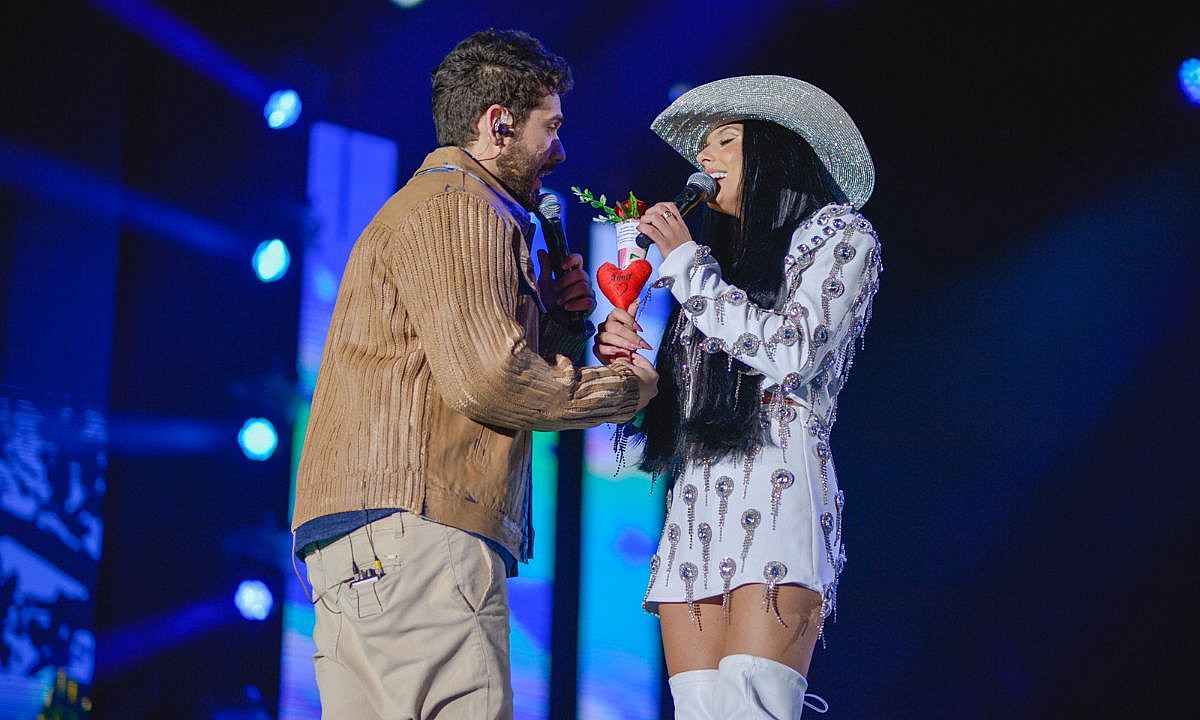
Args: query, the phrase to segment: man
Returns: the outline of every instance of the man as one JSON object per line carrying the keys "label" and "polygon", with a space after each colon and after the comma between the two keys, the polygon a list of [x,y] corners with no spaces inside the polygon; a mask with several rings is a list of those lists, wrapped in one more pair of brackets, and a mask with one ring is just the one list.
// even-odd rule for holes
{"label": "man", "polygon": [[315,609],[316,674],[325,718],[511,718],[506,577],[531,556],[529,467],[531,431],[578,428],[629,420],[656,392],[657,375],[645,358],[603,368],[579,367],[587,334],[570,330],[569,313],[594,309],[594,297],[579,255],[572,256],[556,282],[550,280],[544,255],[540,291],[529,254],[530,215],[543,177],[566,158],[557,132],[563,121],[560,98],[573,85],[569,66],[524,32],[485,30],[464,40],[445,57],[433,74],[433,109],[439,144],[405,186],[386,202],[358,239],[345,268],[320,369],[299,471],[293,525],[298,552],[307,564]]}

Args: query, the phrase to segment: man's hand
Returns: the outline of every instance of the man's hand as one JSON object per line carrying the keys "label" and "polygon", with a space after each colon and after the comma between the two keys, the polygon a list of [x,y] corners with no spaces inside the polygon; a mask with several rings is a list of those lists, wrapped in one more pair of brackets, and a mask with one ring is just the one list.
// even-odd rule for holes
{"label": "man's hand", "polygon": [[587,316],[596,308],[595,296],[588,275],[583,269],[583,257],[573,253],[559,270],[557,280],[551,272],[551,263],[548,253],[544,250],[538,250],[539,267],[538,279],[539,291],[543,304],[560,319],[568,318],[570,313],[580,312]]}

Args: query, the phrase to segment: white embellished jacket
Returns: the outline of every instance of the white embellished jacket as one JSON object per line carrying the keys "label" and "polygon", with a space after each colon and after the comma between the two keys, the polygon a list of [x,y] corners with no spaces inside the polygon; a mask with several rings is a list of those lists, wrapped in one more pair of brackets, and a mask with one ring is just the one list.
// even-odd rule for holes
{"label": "white embellished jacket", "polygon": [[[661,263],[655,287],[668,287],[684,309],[680,316],[703,336],[693,346],[695,352],[715,353],[722,350],[764,376],[763,389],[773,392],[780,402],[788,394],[811,408],[810,431],[825,444],[836,417],[836,399],[853,362],[855,340],[861,337],[871,316],[873,299],[882,269],[880,244],[871,224],[849,204],[825,206],[796,229],[785,259],[785,284],[776,308],[763,308],[749,301],[746,291],[724,282],[720,268],[707,247],[691,241],[676,248]],[[684,416],[690,411],[690,397],[683,398]],[[678,337],[691,337],[690,328]]]}

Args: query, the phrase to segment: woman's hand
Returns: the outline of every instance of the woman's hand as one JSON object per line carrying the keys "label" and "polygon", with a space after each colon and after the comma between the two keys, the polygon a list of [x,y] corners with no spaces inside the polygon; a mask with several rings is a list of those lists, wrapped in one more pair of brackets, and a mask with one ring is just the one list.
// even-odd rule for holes
{"label": "woman's hand", "polygon": [[[593,353],[605,365],[618,360],[631,361],[639,349],[652,349],[638,334],[642,329],[630,312],[615,307],[609,314],[605,321],[599,324],[594,340]],[[639,301],[634,301],[629,310],[635,313]]]}
{"label": "woman's hand", "polygon": [[692,239],[689,228],[683,220],[677,207],[671,202],[660,202],[648,209],[643,215],[638,227],[639,231],[656,243],[661,255],[664,259],[676,248]]}

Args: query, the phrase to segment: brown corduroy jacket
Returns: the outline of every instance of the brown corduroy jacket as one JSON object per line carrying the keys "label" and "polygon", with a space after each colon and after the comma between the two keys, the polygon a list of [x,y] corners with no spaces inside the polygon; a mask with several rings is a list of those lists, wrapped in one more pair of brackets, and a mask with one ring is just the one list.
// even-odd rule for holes
{"label": "brown corduroy jacket", "polygon": [[460,148],[442,148],[431,153],[410,181],[387,201],[357,240],[345,268],[325,345],[298,472],[293,528],[320,516],[368,508],[399,508],[493,539],[522,561],[532,554],[527,524],[531,431],[581,428],[629,420],[637,409],[638,383],[626,366],[582,367],[576,364],[586,338],[555,331],[558,323],[545,322],[527,242],[530,215],[492,176]]}

